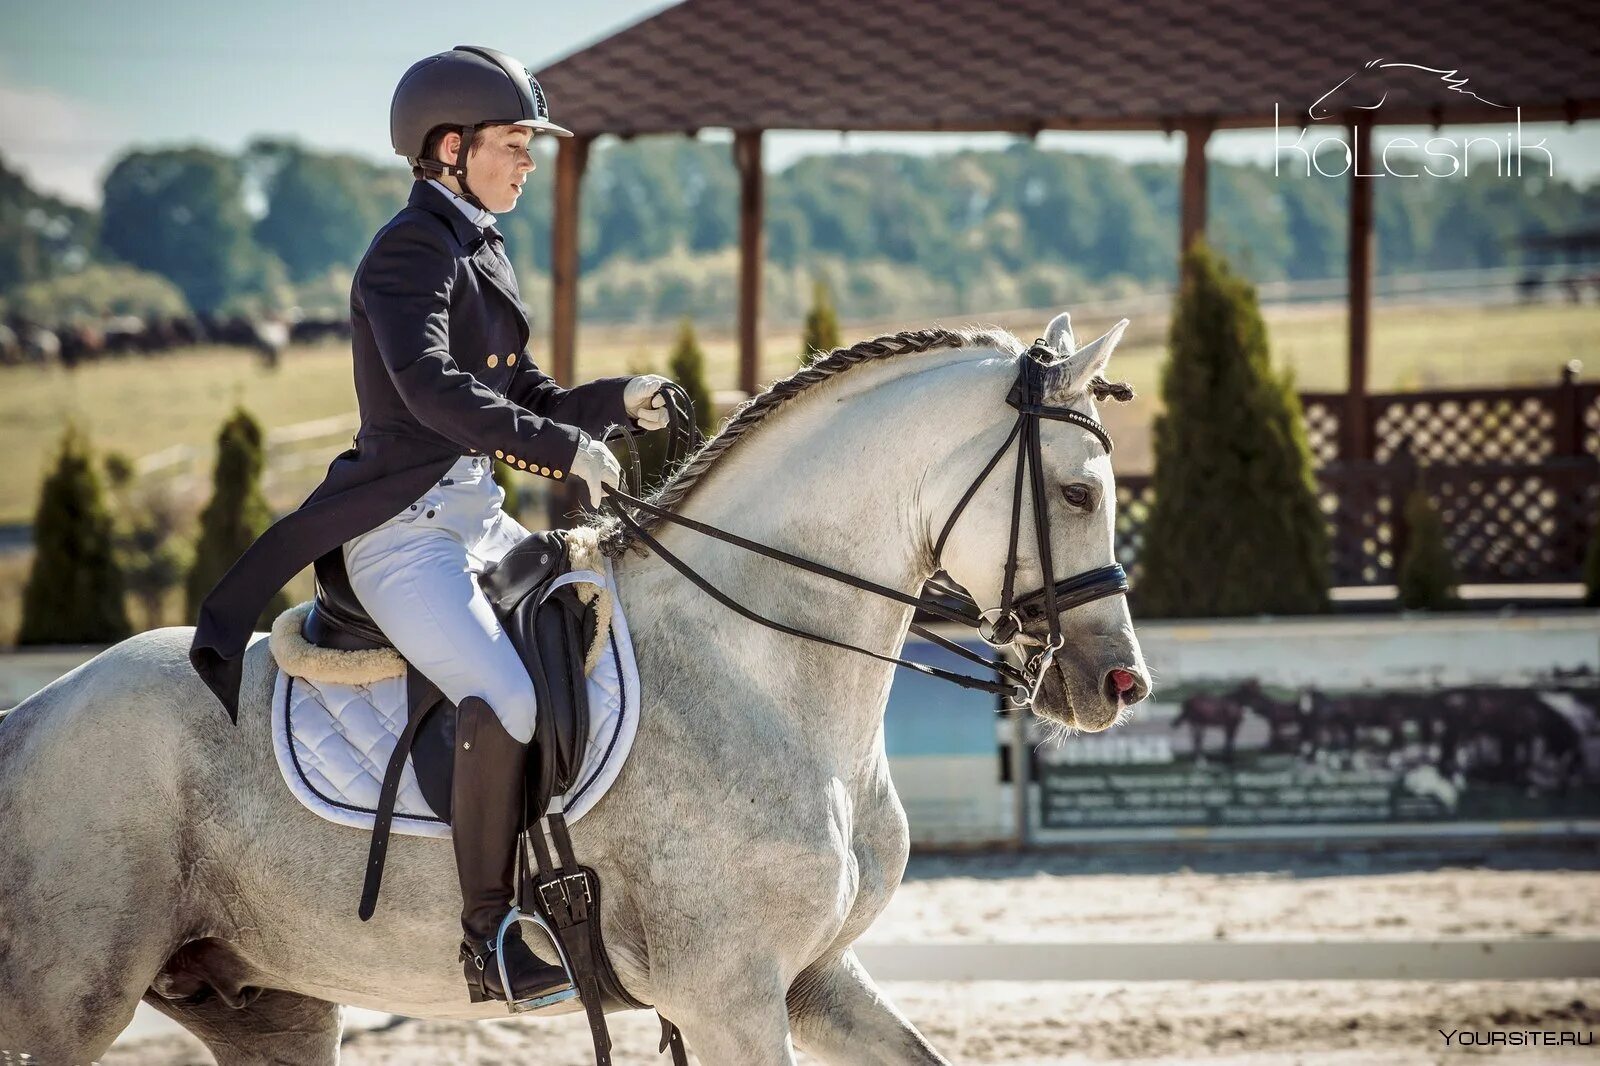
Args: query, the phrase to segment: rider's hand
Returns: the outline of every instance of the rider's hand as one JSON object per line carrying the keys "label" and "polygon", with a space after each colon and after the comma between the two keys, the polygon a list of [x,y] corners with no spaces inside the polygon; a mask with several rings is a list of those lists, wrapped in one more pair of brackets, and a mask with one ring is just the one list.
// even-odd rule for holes
{"label": "rider's hand", "polygon": [[589,490],[591,507],[598,509],[602,500],[602,484],[607,484],[615,488],[620,487],[621,467],[609,449],[602,443],[584,434],[580,440],[580,446],[572,461],[571,474],[583,480]]}
{"label": "rider's hand", "polygon": [[665,395],[660,391],[669,381],[660,375],[646,374],[633,377],[626,383],[623,397],[627,414],[638,422],[641,429],[651,431],[665,428],[668,421]]}

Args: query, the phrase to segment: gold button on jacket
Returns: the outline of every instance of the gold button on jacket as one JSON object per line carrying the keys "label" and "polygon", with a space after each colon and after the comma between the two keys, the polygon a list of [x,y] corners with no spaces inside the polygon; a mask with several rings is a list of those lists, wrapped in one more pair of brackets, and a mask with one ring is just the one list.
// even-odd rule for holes
{"label": "gold button on jacket", "polygon": [[498,355],[494,354],[490,354],[487,358],[486,363],[489,368],[493,369],[498,365],[499,359]]}

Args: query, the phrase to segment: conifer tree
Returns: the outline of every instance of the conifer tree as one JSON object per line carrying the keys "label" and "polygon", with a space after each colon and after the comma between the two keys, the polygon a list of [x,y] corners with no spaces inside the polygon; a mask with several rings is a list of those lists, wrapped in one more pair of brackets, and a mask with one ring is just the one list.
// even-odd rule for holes
{"label": "conifer tree", "polygon": [[[200,531],[186,585],[188,616],[197,617],[200,603],[213,586],[271,522],[270,510],[259,486],[264,464],[264,439],[260,425],[243,408],[237,408],[218,433],[212,497],[200,515]],[[287,594],[280,590],[264,611],[259,624],[264,628],[290,604]]]}
{"label": "conifer tree", "polygon": [[814,280],[812,304],[805,318],[800,361],[802,365],[807,365],[818,354],[826,354],[841,345],[838,321],[828,286],[820,276]]}
{"label": "conifer tree", "polygon": [[124,580],[113,548],[113,524],[88,444],[74,427],[66,429],[56,464],[42,486],[32,529],[36,550],[24,595],[18,644],[111,643],[127,637],[131,631],[124,600]]}
{"label": "conifer tree", "polygon": [[1448,608],[1457,602],[1457,577],[1450,551],[1446,542],[1443,521],[1422,487],[1411,490],[1405,504],[1407,535],[1405,549],[1398,568],[1397,580],[1399,600],[1404,608],[1434,610]]}
{"label": "conifer tree", "polygon": [[106,455],[103,465],[118,515],[114,525],[114,546],[129,597],[140,606],[145,630],[161,626],[169,594],[183,583],[191,562],[188,547],[182,534],[183,515],[167,486],[138,484],[133,462],[117,451]]}
{"label": "conifer tree", "polygon": [[[702,434],[709,436],[716,429],[717,419],[710,390],[705,379],[704,356],[690,320],[686,318],[681,321],[678,336],[668,358],[667,375],[684,388],[694,402],[696,423]],[[643,488],[647,492],[659,487],[667,473],[665,469],[667,434],[663,432],[635,434],[634,441],[637,451]],[[626,479],[632,478],[632,460],[625,444],[619,440],[612,443],[613,450],[622,465]],[[655,372],[648,367],[642,366],[636,372],[643,373]]]}
{"label": "conifer tree", "polygon": [[718,421],[705,373],[705,357],[699,343],[691,320],[686,317],[681,322],[678,337],[668,360],[668,375],[686,390],[694,404],[696,421],[703,435],[709,436],[714,432]]}
{"label": "conifer tree", "polygon": [[1318,503],[1301,408],[1289,374],[1272,371],[1265,328],[1252,285],[1237,276],[1199,241],[1185,254],[1185,282],[1174,311],[1162,386],[1165,412],[1156,420],[1154,494],[1135,584],[1137,609],[1146,616],[1221,616],[1266,613],[1291,614],[1325,610],[1328,584],[1328,532]]}

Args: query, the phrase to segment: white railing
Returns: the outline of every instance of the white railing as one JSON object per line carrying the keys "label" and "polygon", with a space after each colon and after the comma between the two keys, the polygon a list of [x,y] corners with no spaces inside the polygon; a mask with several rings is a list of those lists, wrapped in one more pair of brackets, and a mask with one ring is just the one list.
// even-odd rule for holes
{"label": "white railing", "polygon": [[[311,469],[321,470],[340,451],[347,446],[359,423],[358,415],[352,412],[270,429],[265,434],[265,468],[263,478],[263,493],[275,500],[280,493],[309,487],[304,472]],[[209,480],[215,453],[214,442],[206,445],[177,445],[140,457],[134,464],[135,474],[141,481],[164,482],[169,491],[180,497],[199,496],[209,493]]]}

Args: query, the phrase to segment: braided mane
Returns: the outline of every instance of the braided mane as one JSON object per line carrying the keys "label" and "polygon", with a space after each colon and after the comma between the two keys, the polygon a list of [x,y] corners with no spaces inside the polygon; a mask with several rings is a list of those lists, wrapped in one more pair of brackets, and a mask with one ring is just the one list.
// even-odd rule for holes
{"label": "braided mane", "polygon": [[[1026,348],[1011,332],[999,329],[956,330],[934,328],[883,335],[821,355],[800,369],[737,406],[722,428],[671,474],[664,484],[646,498],[662,509],[675,508],[718,459],[746,434],[793,398],[861,363],[920,353],[968,347],[992,348],[1008,354],[1020,354]],[[601,551],[608,557],[618,556],[638,540],[612,516],[596,521]],[[1090,387],[1097,399],[1131,400],[1133,390],[1125,384],[1109,383],[1097,376]],[[639,515],[640,525],[651,531],[661,520],[649,515]]]}

